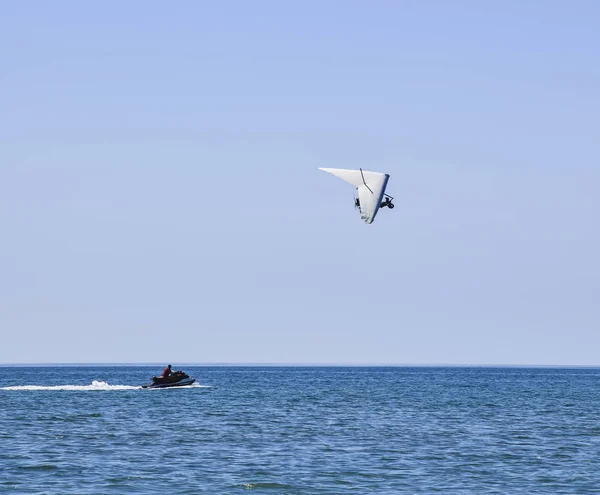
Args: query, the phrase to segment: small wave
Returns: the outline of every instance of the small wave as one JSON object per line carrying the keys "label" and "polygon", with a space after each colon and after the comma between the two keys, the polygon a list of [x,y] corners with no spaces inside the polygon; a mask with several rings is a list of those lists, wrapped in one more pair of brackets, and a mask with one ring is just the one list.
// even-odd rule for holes
{"label": "small wave", "polygon": [[18,469],[24,470],[45,471],[57,470],[58,466],[50,464],[43,464],[39,465],[19,466],[18,465]]}
{"label": "small wave", "polygon": [[138,386],[118,385],[111,385],[103,381],[92,381],[91,385],[56,385],[52,386],[34,385],[26,385],[1,387],[0,390],[25,391],[63,390],[68,391],[77,391],[100,390],[133,390],[142,388]]}
{"label": "small wave", "polygon": [[[210,385],[202,385],[197,382],[194,383],[190,385],[180,387],[178,388],[211,388],[213,387]],[[179,387],[176,387],[173,388],[177,388]]]}
{"label": "small wave", "polygon": [[236,488],[242,488],[246,490],[259,489],[283,489],[292,488],[291,485],[273,482],[265,482],[261,483],[248,483],[232,485]]}

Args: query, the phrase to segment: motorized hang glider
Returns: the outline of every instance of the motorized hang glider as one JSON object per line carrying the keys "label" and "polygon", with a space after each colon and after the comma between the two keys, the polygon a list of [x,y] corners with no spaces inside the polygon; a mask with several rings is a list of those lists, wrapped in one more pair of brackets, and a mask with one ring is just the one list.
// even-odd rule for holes
{"label": "motorized hang glider", "polygon": [[355,186],[359,197],[355,199],[355,206],[359,209],[361,217],[367,224],[372,224],[378,211],[381,207],[395,208],[392,202],[394,198],[384,193],[389,179],[389,174],[362,170],[327,168],[320,168],[318,169],[329,173]]}

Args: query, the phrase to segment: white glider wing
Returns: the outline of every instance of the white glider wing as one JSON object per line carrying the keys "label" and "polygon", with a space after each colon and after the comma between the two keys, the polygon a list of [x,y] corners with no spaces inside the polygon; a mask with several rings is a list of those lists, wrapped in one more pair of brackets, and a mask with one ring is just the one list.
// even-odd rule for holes
{"label": "white glider wing", "polygon": [[372,223],[381,205],[389,178],[389,174],[369,171],[346,169],[323,168],[318,169],[329,173],[355,186],[358,192],[359,206],[361,217],[368,225]]}

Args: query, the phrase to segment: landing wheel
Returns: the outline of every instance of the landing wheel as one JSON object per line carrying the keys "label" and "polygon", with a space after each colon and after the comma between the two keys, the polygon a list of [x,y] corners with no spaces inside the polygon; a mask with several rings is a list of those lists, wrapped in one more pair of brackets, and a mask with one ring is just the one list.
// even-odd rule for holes
{"label": "landing wheel", "polygon": [[388,203],[388,207],[391,209],[395,208],[394,207],[394,204],[392,203]]}

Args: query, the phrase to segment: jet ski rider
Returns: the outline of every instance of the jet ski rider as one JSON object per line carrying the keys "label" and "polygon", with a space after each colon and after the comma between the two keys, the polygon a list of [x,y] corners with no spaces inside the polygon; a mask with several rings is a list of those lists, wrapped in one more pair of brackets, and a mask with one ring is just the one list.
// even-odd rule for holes
{"label": "jet ski rider", "polygon": [[162,374],[162,378],[166,378],[170,376],[172,373],[171,368],[171,364],[170,364],[163,370]]}

